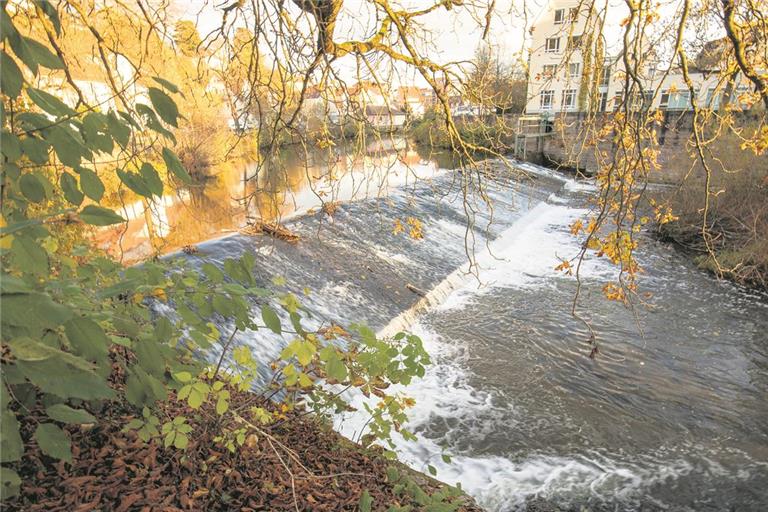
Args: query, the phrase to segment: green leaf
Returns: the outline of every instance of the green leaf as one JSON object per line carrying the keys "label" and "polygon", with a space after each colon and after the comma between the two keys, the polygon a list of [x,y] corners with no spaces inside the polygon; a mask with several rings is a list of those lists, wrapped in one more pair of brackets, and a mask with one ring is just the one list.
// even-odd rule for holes
{"label": "green leaf", "polygon": [[279,318],[272,308],[265,304],[261,308],[262,319],[265,325],[276,334],[281,334],[282,332],[280,319]]}
{"label": "green leaf", "polygon": [[84,194],[79,190],[76,178],[71,174],[67,172],[63,172],[60,178],[60,186],[67,201],[76,206],[79,206],[82,202],[84,198]]}
{"label": "green leaf", "polygon": [[362,492],[359,502],[359,512],[371,512],[372,509],[373,499],[367,489]]}
{"label": "green leaf", "polygon": [[339,357],[335,354],[329,358],[326,364],[326,374],[331,378],[336,380],[340,382],[346,380],[348,372],[346,367]]}
{"label": "green leaf", "polygon": [[[87,370],[68,364],[66,358],[52,358],[40,361],[17,361],[17,365],[26,378],[45,393],[50,393],[65,399],[76,398],[87,400],[107,398],[112,398],[115,394],[113,390],[108,387],[105,378],[98,375],[94,371]],[[79,360],[86,364],[85,360]]]}
{"label": "green leaf", "polygon": [[109,349],[110,341],[101,327],[97,323],[90,319],[83,317],[76,316],[64,324],[65,333],[69,341],[78,354],[90,360],[101,361],[105,360]]}
{"label": "green leaf", "polygon": [[146,186],[152,194],[158,197],[162,197],[163,191],[163,183],[154,167],[150,164],[145,162],[141,165],[140,174]]}
{"label": "green leaf", "polygon": [[436,476],[437,472],[436,468],[434,466],[430,465],[427,465],[429,473],[433,476]]}
{"label": "green leaf", "polygon": [[23,443],[19,430],[19,424],[14,413],[9,410],[3,410],[0,417],[0,429],[2,433],[0,436],[0,462],[13,462],[21,459],[24,450]]}
{"label": "green leaf", "polygon": [[49,264],[47,252],[36,242],[32,238],[20,236],[13,239],[11,247],[11,253],[13,265],[20,270],[40,276],[47,276],[49,272]]}
{"label": "green leaf", "polygon": [[61,36],[61,23],[56,9],[49,0],[32,0],[48,17],[53,25],[57,35]]}
{"label": "green leaf", "polygon": [[2,154],[6,157],[8,162],[14,162],[20,158],[22,154],[22,148],[19,140],[17,136],[4,130],[0,135],[0,142]]}
{"label": "green leaf", "polygon": [[91,424],[97,421],[95,417],[85,410],[72,408],[64,404],[56,404],[46,408],[46,414],[52,419],[63,423],[72,424]]}
{"label": "green leaf", "polygon": [[188,173],[174,152],[167,148],[163,148],[162,152],[162,156],[168,170],[172,172],[176,176],[184,183],[189,184],[193,181]]}
{"label": "green leaf", "polygon": [[64,69],[64,65],[62,61],[43,44],[33,39],[22,36],[26,45],[28,52],[36,62],[44,67],[51,69]]}
{"label": "green leaf", "polygon": [[142,177],[136,173],[124,171],[121,169],[117,169],[116,173],[122,182],[131,190],[137,194],[148,198],[152,196],[152,193]]}
{"label": "green leaf", "polygon": [[80,168],[78,172],[80,176],[80,184],[83,192],[91,199],[98,202],[102,199],[105,189],[104,185],[96,173],[90,169]]}
{"label": "green leaf", "polygon": [[1,317],[3,327],[11,326],[25,328],[34,333],[40,333],[45,329],[52,329],[65,322],[72,316],[72,312],[66,307],[52,301],[47,295],[35,293],[27,294],[2,294],[2,313]]}
{"label": "green leaf", "polygon": [[174,447],[178,449],[185,449],[188,445],[188,438],[186,434],[177,431],[173,443]]}
{"label": "green leaf", "polygon": [[161,77],[153,76],[152,79],[163,87],[167,90],[172,93],[179,93],[179,90],[177,86],[171,82]]}
{"label": "green leaf", "polygon": [[34,163],[39,164],[43,164],[47,162],[49,158],[49,154],[50,144],[44,140],[32,136],[28,136],[21,140],[21,147],[24,154]]}
{"label": "green leaf", "polygon": [[28,87],[26,91],[31,100],[44,111],[56,117],[71,116],[77,113],[58,98],[47,92],[36,88]]}
{"label": "green leaf", "polygon": [[207,262],[201,266],[201,269],[208,279],[213,283],[222,283],[224,280],[224,274],[218,267],[211,263]]}
{"label": "green leaf", "polygon": [[40,177],[35,174],[27,173],[20,178],[19,184],[22,194],[29,200],[33,202],[42,202],[45,198],[45,189]]}
{"label": "green leaf", "polygon": [[52,358],[60,360],[77,368],[89,371],[93,368],[91,364],[84,360],[71,354],[45,344],[41,342],[28,337],[18,337],[7,342],[16,360],[22,361],[35,362],[47,360]]}
{"label": "green leaf", "polygon": [[93,205],[88,205],[79,212],[80,218],[86,223],[97,226],[106,226],[126,222],[124,218],[114,212],[113,210]]}
{"label": "green leaf", "polygon": [[71,442],[68,434],[59,427],[50,423],[47,423],[38,425],[34,437],[43,453],[51,457],[71,463],[72,463]]}
{"label": "green leaf", "polygon": [[126,147],[130,139],[131,130],[128,124],[120,119],[111,111],[107,116],[107,123],[109,132],[115,140],[124,148]]}
{"label": "green leaf", "polygon": [[83,146],[83,142],[79,134],[66,125],[61,124],[50,126],[50,127],[44,130],[44,134],[47,141],[51,143],[57,156],[63,165],[74,168],[78,168],[83,158],[90,158],[92,152]]}
{"label": "green leaf", "polygon": [[148,87],[148,93],[149,97],[155,110],[162,120],[175,127],[178,127],[177,119],[179,116],[178,108],[173,99],[160,89],[153,87]]}
{"label": "green leaf", "polygon": [[303,366],[307,367],[312,360],[312,358],[316,351],[315,346],[311,342],[307,341],[299,341],[294,351],[299,363]]}
{"label": "green leaf", "polygon": [[222,415],[228,410],[229,406],[229,405],[228,401],[224,398],[223,397],[219,397],[216,404],[216,411],[218,415]]}
{"label": "green leaf", "polygon": [[0,73],[0,90],[10,98],[15,98],[20,94],[23,82],[23,77],[21,71],[13,58],[8,55],[5,51],[0,51],[0,68],[2,68],[2,73]]}
{"label": "green leaf", "polygon": [[17,495],[20,490],[21,480],[16,472],[8,468],[0,467],[0,500],[5,500]]}

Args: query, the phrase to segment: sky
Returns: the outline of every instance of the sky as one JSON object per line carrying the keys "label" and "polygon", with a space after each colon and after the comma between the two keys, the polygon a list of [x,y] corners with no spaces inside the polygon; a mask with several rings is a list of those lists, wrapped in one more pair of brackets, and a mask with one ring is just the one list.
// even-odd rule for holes
{"label": "sky", "polygon": [[[439,63],[471,60],[480,44],[490,44],[504,63],[525,62],[529,28],[546,9],[547,0],[496,0],[495,9],[487,42],[482,40],[486,0],[464,0],[464,5],[448,11],[442,8],[420,18],[431,38],[430,44],[425,47],[430,58]],[[335,33],[335,40],[363,39],[372,32],[376,22],[370,0],[345,0]],[[235,0],[170,0],[173,17],[195,21],[201,34],[206,34],[220,25],[223,8]],[[622,30],[621,23],[627,12],[624,0],[608,0],[608,12],[604,34],[608,43],[608,52],[615,55],[620,50]],[[407,84],[426,85],[425,81],[412,70],[405,72],[400,67],[396,76],[386,77],[396,82]],[[679,0],[664,0],[658,5],[662,16],[672,17],[679,4]],[[392,0],[403,8],[424,8],[437,0]],[[354,58],[341,59],[341,74],[350,79],[356,78]],[[295,8],[290,0],[286,0],[286,5]],[[472,8],[474,2],[478,7]]]}

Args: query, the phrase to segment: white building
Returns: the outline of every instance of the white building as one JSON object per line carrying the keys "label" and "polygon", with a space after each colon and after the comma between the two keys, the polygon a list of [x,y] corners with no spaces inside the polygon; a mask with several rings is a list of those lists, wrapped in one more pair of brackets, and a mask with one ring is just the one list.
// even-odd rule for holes
{"label": "white building", "polygon": [[[590,83],[584,84],[585,59],[593,69],[596,56],[596,39],[588,36],[596,24],[594,14],[588,27],[589,13],[588,6],[577,0],[551,0],[532,26],[529,59],[529,76],[526,109],[527,114],[542,114],[583,111],[587,109],[587,89],[594,83],[597,88],[597,111],[612,111],[620,103],[623,92],[624,71],[623,60],[618,56],[598,57],[604,60],[600,76],[585,75]],[[642,101],[652,109],[673,110],[688,110],[692,108],[691,95],[679,69],[659,69],[652,61],[640,72],[644,90],[637,97],[638,104]],[[691,64],[689,73],[699,107],[715,109],[720,107],[725,90],[717,69],[699,69]],[[748,90],[746,82],[737,80],[731,98],[737,105],[739,96]],[[601,33],[603,48],[610,46]]]}

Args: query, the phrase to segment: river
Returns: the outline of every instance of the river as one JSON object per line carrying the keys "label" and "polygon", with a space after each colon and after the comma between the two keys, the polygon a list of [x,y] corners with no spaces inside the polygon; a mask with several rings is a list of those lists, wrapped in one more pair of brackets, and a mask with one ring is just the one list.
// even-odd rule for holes
{"label": "river", "polygon": [[[194,263],[206,259],[219,262],[248,250],[257,254],[257,274],[265,280],[284,275],[291,290],[312,289],[305,302],[317,326],[321,321],[366,322],[378,331],[404,325],[421,336],[434,361],[424,378],[401,390],[417,399],[408,426],[420,441],[398,444],[400,459],[420,471],[434,465],[439,480],[458,483],[484,507],[497,512],[524,509],[526,500],[538,496],[567,508],[586,506],[592,510],[761,511],[768,508],[768,299],[700,272],[672,248],[644,235],[638,258],[644,270],[640,286],[649,303],[632,309],[603,299],[601,288],[617,271],[602,259],[589,258],[584,267],[581,306],[597,334],[601,354],[590,360],[585,327],[569,315],[576,280],[554,270],[559,257],[574,256],[580,243],[568,233],[571,221],[584,216],[593,186],[534,165],[520,164],[517,172],[498,170],[499,179],[487,185],[494,210],[470,196],[472,228],[467,233],[468,211],[456,172],[420,153],[397,144],[354,159],[337,149],[323,165],[299,164],[293,180],[277,178],[280,201],[249,204],[232,198],[252,185],[233,179],[195,193],[196,200],[184,203],[199,215],[219,219],[209,228],[200,219],[169,224],[165,234],[175,237],[171,249],[212,237],[187,258]],[[295,245],[271,238],[236,233],[249,215],[280,218],[303,239]],[[238,333],[236,341],[252,346],[265,367],[287,340],[260,332]],[[365,418],[355,413],[336,418],[336,429],[355,438]],[[394,232],[395,223],[412,217],[422,222],[423,240]],[[410,309],[419,298],[406,285],[430,291],[431,307],[417,312]],[[137,243],[125,245],[136,256],[146,250],[148,227],[135,228]],[[342,200],[332,217],[315,210],[326,200]],[[467,274],[467,248],[477,265]],[[194,223],[194,235],[183,235],[186,222]],[[441,461],[442,452],[452,455],[452,463]],[[499,170],[497,162],[483,164]],[[348,397],[359,404],[363,396]]]}

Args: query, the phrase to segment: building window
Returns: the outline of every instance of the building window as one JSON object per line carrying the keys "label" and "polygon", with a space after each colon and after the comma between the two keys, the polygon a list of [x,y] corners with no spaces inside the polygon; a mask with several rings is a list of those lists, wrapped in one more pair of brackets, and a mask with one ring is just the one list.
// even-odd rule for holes
{"label": "building window", "polygon": [[606,112],[607,107],[608,93],[606,92],[601,92],[599,93],[598,102],[598,111],[601,112]]}
{"label": "building window", "polygon": [[605,62],[602,68],[600,76],[600,80],[599,85],[606,87],[609,85],[610,79],[611,69],[611,65],[609,62]]}
{"label": "building window", "polygon": [[545,51],[548,53],[555,53],[559,52],[560,48],[560,37],[553,37],[551,38],[547,38],[546,41]]}
{"label": "building window", "polygon": [[557,66],[558,65],[552,64],[545,64],[543,67],[542,73],[542,77],[546,79],[550,79],[554,77],[556,72]]}
{"label": "building window", "polygon": [[568,71],[568,75],[569,79],[578,79],[580,76],[581,71],[581,67],[580,63],[570,63],[569,66]]}
{"label": "building window", "polygon": [[690,91],[686,90],[682,91],[679,90],[675,91],[663,91],[661,95],[659,108],[670,110],[688,110],[691,106],[691,98]]}
{"label": "building window", "polygon": [[710,87],[707,92],[706,101],[704,107],[713,110],[718,110],[719,108],[722,95],[715,87]]}
{"label": "building window", "polygon": [[568,12],[568,18],[566,18],[566,9],[559,9],[555,10],[554,24],[563,24],[567,21],[576,21],[578,17],[578,8],[571,8],[567,10]]}
{"label": "building window", "polygon": [[554,96],[554,90],[545,90],[540,92],[540,106],[542,110],[548,110],[552,109],[553,100]]}
{"label": "building window", "polygon": [[574,109],[576,106],[576,89],[565,89],[562,94],[562,103],[563,109]]}
{"label": "building window", "polygon": [[569,38],[568,43],[569,49],[577,49],[581,48],[582,40],[582,35],[576,35]]}

